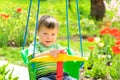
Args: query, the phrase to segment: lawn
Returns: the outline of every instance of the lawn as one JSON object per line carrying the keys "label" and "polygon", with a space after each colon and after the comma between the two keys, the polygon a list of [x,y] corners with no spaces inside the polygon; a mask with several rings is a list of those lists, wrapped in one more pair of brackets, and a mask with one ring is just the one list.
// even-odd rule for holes
{"label": "lawn", "polygon": [[21,58],[20,52],[21,48],[19,47],[20,48],[14,47],[15,48],[11,47],[3,47],[5,48],[0,48],[0,59],[10,61],[8,62],[20,65],[23,65],[22,56]]}

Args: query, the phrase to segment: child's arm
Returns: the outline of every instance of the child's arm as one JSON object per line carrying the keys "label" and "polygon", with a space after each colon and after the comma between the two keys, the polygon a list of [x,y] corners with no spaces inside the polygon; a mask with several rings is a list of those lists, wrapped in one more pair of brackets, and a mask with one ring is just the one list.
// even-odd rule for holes
{"label": "child's arm", "polygon": [[57,49],[51,49],[49,50],[35,55],[35,57],[40,57],[45,55],[49,55],[55,57],[57,57],[58,53],[59,53]]}
{"label": "child's arm", "polygon": [[36,56],[34,57],[41,57],[39,56],[49,55],[55,57],[57,57],[59,53],[67,53],[65,49],[58,49],[60,50],[55,49],[51,49],[48,51],[46,51],[42,53],[34,55]]}

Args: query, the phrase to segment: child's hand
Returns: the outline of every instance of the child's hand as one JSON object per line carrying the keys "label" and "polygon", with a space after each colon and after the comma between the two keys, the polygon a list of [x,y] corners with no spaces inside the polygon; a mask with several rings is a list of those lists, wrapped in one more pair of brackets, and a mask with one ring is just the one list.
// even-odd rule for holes
{"label": "child's hand", "polygon": [[58,55],[58,50],[56,49],[53,49],[49,50],[49,55],[55,57],[59,56]]}
{"label": "child's hand", "polygon": [[64,54],[67,54],[67,51],[64,49],[60,49],[59,48],[58,53],[62,54],[60,53]]}
{"label": "child's hand", "polygon": [[59,53],[60,54],[63,53],[61,54],[66,54],[68,52],[64,49],[58,49],[60,50],[54,49],[52,49],[48,52],[50,56],[57,57]]}

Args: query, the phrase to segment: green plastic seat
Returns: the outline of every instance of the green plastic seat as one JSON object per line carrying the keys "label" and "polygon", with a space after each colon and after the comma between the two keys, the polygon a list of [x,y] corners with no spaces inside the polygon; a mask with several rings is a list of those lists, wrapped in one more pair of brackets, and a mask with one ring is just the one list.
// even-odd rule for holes
{"label": "green plastic seat", "polygon": [[[64,62],[63,68],[64,72],[66,72],[71,76],[77,79],[78,80],[79,80],[80,71],[80,67],[82,66],[84,62],[82,61],[66,61],[68,62]],[[28,56],[29,50],[27,49],[23,50],[22,49],[21,53],[24,63],[28,65],[29,76],[29,80],[36,80],[36,72],[35,65],[34,64],[36,63],[31,63],[29,60]],[[68,49],[67,50],[68,54],[70,55],[74,55],[74,52],[72,50]]]}

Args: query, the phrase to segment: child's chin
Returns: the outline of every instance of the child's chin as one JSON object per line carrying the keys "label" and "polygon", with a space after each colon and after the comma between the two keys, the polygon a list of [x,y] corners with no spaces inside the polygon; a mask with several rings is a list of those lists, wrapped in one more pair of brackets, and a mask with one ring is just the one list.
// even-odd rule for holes
{"label": "child's chin", "polygon": [[53,44],[47,44],[44,46],[48,47],[52,45]]}

